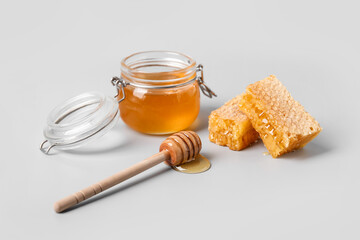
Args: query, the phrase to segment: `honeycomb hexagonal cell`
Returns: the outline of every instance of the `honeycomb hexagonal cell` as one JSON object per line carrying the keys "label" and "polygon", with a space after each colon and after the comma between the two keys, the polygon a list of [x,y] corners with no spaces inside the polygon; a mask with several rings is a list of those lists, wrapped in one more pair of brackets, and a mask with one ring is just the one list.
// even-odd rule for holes
{"label": "honeycomb hexagonal cell", "polygon": [[228,146],[232,150],[240,150],[245,148],[254,142],[259,138],[259,135],[252,126],[250,120],[239,108],[239,103],[242,96],[237,96],[229,101],[219,108],[211,112],[209,119],[209,140],[212,142],[222,146]]}
{"label": "honeycomb hexagonal cell", "polygon": [[303,147],[320,133],[322,129],[319,124],[304,108],[299,102],[295,101],[285,87],[273,74],[268,77],[251,85],[246,88],[246,92],[241,95],[239,106],[241,110],[245,113],[250,120],[254,128],[259,134],[270,154],[275,158],[283,154]]}

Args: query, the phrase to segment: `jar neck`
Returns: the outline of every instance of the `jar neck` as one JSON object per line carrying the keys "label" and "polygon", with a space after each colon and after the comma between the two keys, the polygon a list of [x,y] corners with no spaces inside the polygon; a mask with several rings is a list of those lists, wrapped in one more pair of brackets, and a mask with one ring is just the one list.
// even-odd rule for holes
{"label": "jar neck", "polygon": [[123,79],[129,82],[144,85],[158,85],[162,86],[184,83],[191,80],[196,77],[196,62],[190,57],[181,53],[165,51],[150,51],[144,52],[136,53],[125,58],[121,61],[121,75]]}

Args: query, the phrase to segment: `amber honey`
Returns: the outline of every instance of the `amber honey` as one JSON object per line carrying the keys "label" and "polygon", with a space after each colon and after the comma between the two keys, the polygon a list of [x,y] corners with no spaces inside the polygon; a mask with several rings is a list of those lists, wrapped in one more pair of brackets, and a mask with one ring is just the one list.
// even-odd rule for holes
{"label": "amber honey", "polygon": [[[177,55],[173,53],[165,56],[159,56],[159,54],[168,54],[168,52],[158,52],[155,56],[153,51],[144,53],[152,56],[147,58],[135,55],[125,58],[122,62],[122,77],[129,85],[123,88],[125,96],[124,100],[119,103],[120,115],[123,121],[132,128],[138,131],[149,134],[166,134],[175,132],[188,128],[196,119],[200,109],[200,96],[199,85],[194,79],[196,76],[195,61],[188,57],[181,54]],[[122,98],[124,94],[119,94],[118,99]]]}
{"label": "amber honey", "polygon": [[144,133],[153,134],[165,134],[179,131],[184,129],[191,125],[197,117],[200,107],[200,95],[198,87],[196,83],[176,89],[168,90],[162,90],[152,89],[152,90],[129,87],[125,89],[126,98],[119,104],[120,112],[120,116],[127,125],[136,130]]}
{"label": "amber honey", "polygon": [[196,158],[191,161],[185,163],[177,166],[172,166],[173,169],[180,172],[193,174],[196,173],[201,173],[206,171],[210,169],[211,165],[210,161],[205,157],[200,154],[196,157]]}

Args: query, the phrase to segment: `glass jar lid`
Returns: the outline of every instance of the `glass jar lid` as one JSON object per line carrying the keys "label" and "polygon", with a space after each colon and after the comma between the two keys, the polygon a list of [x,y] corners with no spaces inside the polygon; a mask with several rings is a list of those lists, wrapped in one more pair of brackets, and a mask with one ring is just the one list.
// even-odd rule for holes
{"label": "glass jar lid", "polygon": [[53,109],[48,116],[47,123],[43,132],[45,139],[39,148],[47,154],[52,148],[64,149],[71,149],[82,146],[87,143],[100,137],[109,131],[117,122],[119,118],[117,101],[112,97],[96,92],[88,92],[69,99]]}

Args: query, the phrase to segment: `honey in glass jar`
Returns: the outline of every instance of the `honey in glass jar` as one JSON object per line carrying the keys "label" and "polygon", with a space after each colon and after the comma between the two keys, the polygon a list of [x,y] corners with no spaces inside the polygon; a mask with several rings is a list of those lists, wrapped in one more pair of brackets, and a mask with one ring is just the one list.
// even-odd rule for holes
{"label": "honey in glass jar", "polygon": [[112,82],[118,89],[118,94],[117,98],[119,103],[120,116],[125,123],[132,128],[140,132],[150,134],[167,134],[179,131],[187,128],[194,122],[198,115],[200,108],[200,88],[204,94],[210,97],[216,95],[203,83],[202,70],[202,65],[196,65],[196,61],[190,57],[180,53],[164,51],[150,51],[144,52],[136,53],[125,58],[121,61],[121,78],[114,77]]}

